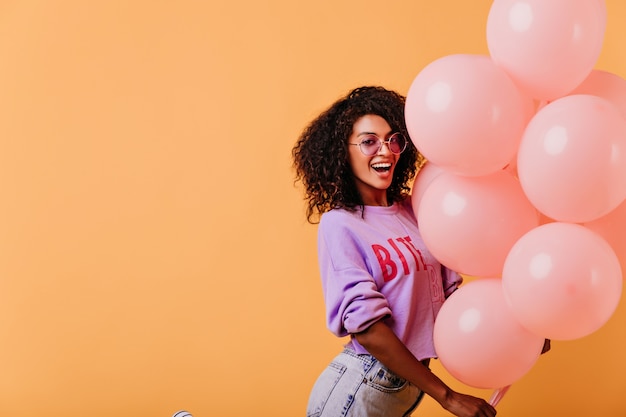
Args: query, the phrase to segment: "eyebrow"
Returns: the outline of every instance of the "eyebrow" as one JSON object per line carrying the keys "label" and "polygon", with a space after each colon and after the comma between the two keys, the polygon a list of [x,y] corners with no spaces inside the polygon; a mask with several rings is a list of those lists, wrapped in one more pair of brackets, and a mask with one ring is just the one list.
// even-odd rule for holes
{"label": "eyebrow", "polygon": [[[378,137],[378,135],[374,132],[361,132],[357,134],[357,137],[359,137],[363,135],[373,135]],[[390,130],[388,133],[383,136],[384,137],[390,136],[391,134],[395,133],[394,131]]]}

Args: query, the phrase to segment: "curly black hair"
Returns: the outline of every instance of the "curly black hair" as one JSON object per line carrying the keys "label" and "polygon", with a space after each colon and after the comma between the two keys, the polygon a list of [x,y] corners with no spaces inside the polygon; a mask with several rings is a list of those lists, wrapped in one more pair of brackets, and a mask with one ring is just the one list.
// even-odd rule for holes
{"label": "curly black hair", "polygon": [[[408,138],[404,115],[405,97],[396,92],[377,86],[363,86],[353,90],[338,100],[316,118],[304,129],[292,150],[293,163],[296,173],[295,182],[302,181],[305,188],[305,199],[307,203],[306,217],[309,223],[318,223],[320,215],[334,208],[343,208],[351,211],[362,210],[364,205],[356,186],[348,158],[347,140],[352,133],[354,122],[366,115],[377,115],[383,118],[390,126],[392,130],[400,132]],[[387,197],[390,202],[400,201],[407,197],[410,191],[409,185],[424,159],[409,139],[407,147],[398,160],[391,186],[387,190]]]}

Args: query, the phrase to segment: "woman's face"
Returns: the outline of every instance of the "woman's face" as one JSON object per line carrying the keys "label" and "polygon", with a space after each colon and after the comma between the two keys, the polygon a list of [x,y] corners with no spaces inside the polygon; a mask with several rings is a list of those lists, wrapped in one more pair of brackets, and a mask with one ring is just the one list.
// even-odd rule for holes
{"label": "woman's face", "polygon": [[386,141],[393,132],[385,119],[377,115],[365,115],[357,120],[354,124],[352,133],[348,139],[348,153],[349,161],[355,180],[357,189],[365,205],[379,205],[388,206],[386,191],[392,183],[393,175],[396,164],[400,156],[391,152],[387,144],[383,144],[375,155],[366,156],[357,145],[365,138],[377,140],[372,135]]}

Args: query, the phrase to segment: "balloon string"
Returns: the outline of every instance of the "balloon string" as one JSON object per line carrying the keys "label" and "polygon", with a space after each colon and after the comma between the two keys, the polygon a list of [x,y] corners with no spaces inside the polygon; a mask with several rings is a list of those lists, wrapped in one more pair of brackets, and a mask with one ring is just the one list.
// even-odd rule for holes
{"label": "balloon string", "polygon": [[498,406],[497,405],[504,396],[511,386],[512,385],[509,385],[495,390],[492,395],[488,403],[494,407]]}

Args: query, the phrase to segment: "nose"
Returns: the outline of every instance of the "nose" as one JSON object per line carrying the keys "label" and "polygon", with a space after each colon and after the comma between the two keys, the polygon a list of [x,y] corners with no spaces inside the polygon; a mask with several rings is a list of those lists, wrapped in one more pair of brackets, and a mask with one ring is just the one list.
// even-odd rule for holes
{"label": "nose", "polygon": [[386,155],[384,154],[392,153],[390,149],[390,145],[388,141],[386,141],[380,140],[380,146],[378,151],[377,154]]}

